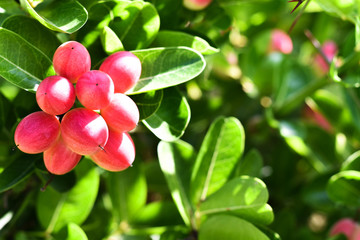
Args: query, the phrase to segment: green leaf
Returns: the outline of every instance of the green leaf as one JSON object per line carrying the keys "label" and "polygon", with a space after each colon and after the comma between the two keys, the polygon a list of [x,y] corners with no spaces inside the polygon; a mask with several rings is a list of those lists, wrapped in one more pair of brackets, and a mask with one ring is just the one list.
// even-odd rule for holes
{"label": "green leaf", "polygon": [[190,120],[190,114],[191,116],[190,108],[186,99],[179,91],[177,88],[168,88],[164,90],[163,99],[158,110],[153,114],[143,121],[144,125],[151,131],[160,139],[166,141],[174,141],[178,139],[183,135],[188,124]]}
{"label": "green leaf", "polygon": [[103,32],[100,37],[101,37],[101,42],[105,52],[109,55],[119,51],[123,51],[124,49],[124,47],[121,41],[113,30],[112,31],[110,27],[105,26],[103,30]]}
{"label": "green leaf", "polygon": [[118,224],[122,221],[131,221],[137,211],[143,207],[146,203],[147,193],[147,188],[145,176],[136,164],[134,166],[123,171],[119,172],[109,172],[106,179],[106,185],[112,202],[113,208],[113,213],[117,218]]}
{"label": "green leaf", "polygon": [[144,207],[138,211],[133,221],[131,222],[132,226],[147,226],[151,227],[160,226],[181,225],[183,222],[181,217],[174,202],[170,201],[159,201],[155,202],[151,202]]}
{"label": "green leaf", "polygon": [[261,176],[261,172],[263,165],[263,159],[260,153],[257,149],[252,149],[246,154],[244,158],[241,159],[240,163],[237,168],[236,172],[236,176],[245,175],[246,175],[254,177],[259,177]]}
{"label": "green leaf", "polygon": [[48,187],[44,192],[40,192],[36,204],[36,210],[38,218],[42,227],[46,228],[46,232],[57,232],[69,223],[81,224],[88,216],[94,204],[98,192],[99,184],[99,175],[91,160],[84,158],[77,166],[75,170],[77,181],[76,185],[69,191],[65,193],[60,193]]}
{"label": "green leaf", "polygon": [[201,201],[205,200],[207,196],[213,193],[222,187],[227,181],[239,160],[243,152],[244,148],[245,135],[244,130],[239,120],[233,117],[226,118],[220,117],[214,121],[210,127],[201,146],[192,174],[191,183],[191,196],[193,203],[197,204],[201,199]]}
{"label": "green leaf", "polygon": [[4,28],[0,27],[0,76],[10,82],[28,91],[35,92],[40,82],[49,74],[54,74],[51,60],[42,52],[36,48],[17,34]]}
{"label": "green leaf", "polygon": [[46,28],[34,19],[26,16],[16,15],[6,19],[3,23],[2,27],[7,29],[16,33],[26,40],[36,48],[47,55],[49,59],[53,59],[53,54],[61,43],[53,32]]}
{"label": "green leaf", "polygon": [[360,151],[356,151],[348,157],[344,163],[342,164],[341,171],[352,170],[360,171]]}
{"label": "green leaf", "polygon": [[109,27],[116,33],[123,43],[125,47],[125,49],[130,50],[146,48],[154,39],[160,27],[160,19],[158,14],[155,8],[151,3],[140,1],[117,1],[118,4],[112,9],[113,17],[112,21],[109,23]]}
{"label": "green leaf", "polygon": [[343,171],[336,174],[331,177],[328,183],[327,188],[327,192],[331,200],[336,201],[334,202],[340,203],[351,206],[356,206],[356,207],[360,206],[360,171],[347,170],[349,171]]}
{"label": "green leaf", "polygon": [[54,0],[46,0],[38,5],[36,8],[33,8],[29,0],[20,0],[21,6],[33,17],[37,20],[43,25],[52,30],[65,33],[73,33],[80,29],[87,21],[88,15],[86,9],[78,2],[74,0],[64,0],[60,1]]}
{"label": "green leaf", "polygon": [[194,210],[190,200],[188,191],[190,183],[190,179],[192,166],[195,159],[196,155],[191,145],[185,142],[179,140],[175,142],[167,142],[161,141],[158,146],[158,155],[161,168],[164,174],[166,179],[173,199],[186,225],[189,226],[192,224],[191,221],[193,214]]}
{"label": "green leaf", "polygon": [[149,117],[158,110],[162,101],[163,97],[163,90],[154,91],[150,91],[145,93],[133,95],[130,96],[132,99],[136,104],[139,110],[140,114],[140,120],[143,120]]}
{"label": "green leaf", "polygon": [[20,155],[20,157],[16,158],[13,162],[2,171],[0,175],[0,192],[3,192],[13,187],[24,180],[33,172],[35,168],[35,163],[37,159],[38,161],[38,157],[34,157],[34,155]]}
{"label": "green leaf", "polygon": [[170,47],[166,48],[157,48],[134,51],[132,52],[141,60],[142,66],[142,73],[139,81],[134,87],[127,92],[127,94],[131,94],[145,92],[169,87],[181,84],[194,78],[200,74],[204,70],[206,62],[201,54],[191,48],[183,47]]}
{"label": "green leaf", "polygon": [[219,50],[209,45],[210,44],[203,39],[199,37],[188,34],[183,32],[163,30],[158,33],[155,39],[150,46],[155,47],[163,47],[180,46],[184,46],[192,48],[204,55],[209,55],[214,54],[219,52]]}
{"label": "green leaf", "polygon": [[55,239],[70,240],[88,240],[88,239],[85,233],[77,224],[73,223],[69,223],[69,224],[60,230],[59,233],[54,235]]}
{"label": "green leaf", "polygon": [[223,214],[225,213],[238,216],[254,223],[268,225],[273,221],[274,217],[271,207],[266,204],[269,197],[266,185],[259,179],[246,176],[233,179],[225,184],[217,191],[208,197],[205,201],[200,204],[199,215],[218,214]]}
{"label": "green leaf", "polygon": [[0,12],[0,24],[8,17],[15,14],[22,14],[24,13],[21,9],[19,4],[15,1],[4,0],[0,0],[1,11]]}
{"label": "green leaf", "polygon": [[350,21],[354,23],[356,22],[356,17],[358,17],[358,13],[360,6],[359,2],[356,0],[350,0],[346,1],[340,0],[316,0],[316,2],[321,8],[327,12],[340,18],[343,19]]}
{"label": "green leaf", "polygon": [[257,228],[252,224],[240,218],[234,216],[224,215],[217,215],[208,219],[201,224],[199,232],[199,240],[217,240],[221,239],[232,240],[269,240],[269,238]]}

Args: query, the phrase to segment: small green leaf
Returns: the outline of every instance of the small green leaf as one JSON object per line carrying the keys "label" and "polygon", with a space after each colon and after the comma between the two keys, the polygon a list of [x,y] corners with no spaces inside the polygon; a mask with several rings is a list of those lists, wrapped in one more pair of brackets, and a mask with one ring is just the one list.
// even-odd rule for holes
{"label": "small green leaf", "polygon": [[40,192],[36,204],[36,212],[41,225],[45,228],[47,232],[57,232],[66,225],[72,222],[72,223],[81,224],[88,216],[93,206],[98,192],[99,184],[99,175],[91,160],[84,158],[77,166],[75,170],[77,181],[76,185],[69,191],[65,193],[60,193],[48,187],[44,192]]}
{"label": "small green leaf", "polygon": [[261,172],[263,165],[263,159],[260,153],[257,149],[252,149],[241,159],[240,163],[237,168],[236,172],[236,176],[245,175],[251,176],[254,177],[259,177],[261,176]]}
{"label": "small green leaf", "polygon": [[327,187],[327,192],[331,200],[335,201],[335,202],[357,207],[360,206],[360,171],[347,170],[349,171],[342,171],[332,176],[329,181]]}
{"label": "small green leaf", "polygon": [[1,26],[7,29],[16,33],[33,45],[36,48],[47,55],[49,59],[53,59],[53,54],[61,43],[58,39],[53,32],[46,28],[34,19],[26,16],[16,15],[6,19]]}
{"label": "small green leaf", "polygon": [[147,188],[145,176],[136,164],[134,166],[123,171],[119,172],[109,172],[106,179],[106,184],[112,203],[114,209],[113,213],[117,218],[118,224],[122,221],[131,221],[137,211],[143,207],[146,203],[147,192]]}
{"label": "small green leaf", "polygon": [[155,47],[163,47],[180,46],[184,46],[192,48],[204,55],[210,55],[219,52],[219,50],[209,45],[210,44],[203,39],[202,38],[185,33],[176,31],[172,31],[164,30],[158,33],[155,39],[150,46]]}
{"label": "small green leaf", "polygon": [[360,151],[356,151],[348,157],[344,163],[342,164],[341,171],[351,170],[360,171]]}
{"label": "small green leaf", "polygon": [[201,224],[199,232],[199,240],[217,240],[221,239],[232,240],[269,240],[269,238],[257,228],[252,224],[240,218],[234,216],[226,215],[217,215],[212,217],[211,217]]}
{"label": "small green leaf", "polygon": [[54,74],[52,66],[52,61],[42,52],[36,48],[17,34],[4,28],[0,27],[0,76],[10,82],[28,91],[35,92],[40,82],[49,74]]}
{"label": "small green leaf", "polygon": [[205,200],[207,196],[213,193],[222,187],[227,181],[243,153],[245,136],[244,130],[239,120],[233,117],[226,118],[220,117],[213,122],[208,131],[202,144],[198,155],[196,161],[192,175],[191,182],[191,195],[193,203],[197,204],[201,200]]}
{"label": "small green leaf", "polygon": [[59,233],[54,235],[55,239],[70,240],[88,240],[88,239],[85,233],[77,224],[73,223],[69,223],[68,225],[62,228],[59,232]]}
{"label": "small green leaf", "polygon": [[179,140],[175,142],[167,142],[161,141],[158,146],[158,155],[161,168],[164,174],[168,184],[171,194],[176,205],[186,225],[190,227],[194,210],[193,206],[190,201],[188,189],[189,189],[190,179],[192,166],[196,155],[191,145],[185,142]]}
{"label": "small green leaf", "polygon": [[101,42],[105,52],[109,55],[119,51],[123,51],[124,49],[124,47],[121,41],[113,30],[110,30],[112,29],[106,26],[105,26],[101,35]]}
{"label": "small green leaf", "polygon": [[166,141],[174,141],[178,139],[183,135],[186,128],[190,120],[190,108],[186,99],[179,91],[177,88],[168,88],[164,90],[163,99],[158,110],[153,114],[143,121],[144,125],[151,131],[160,139]]}
{"label": "small green leaf", "polygon": [[34,9],[30,3],[30,0],[20,0],[21,6],[28,11],[30,15],[40,22],[42,24],[48,28],[55,31],[67,33],[73,33],[78,30],[86,23],[88,16],[86,9],[78,2],[74,0],[64,0],[60,1],[54,0],[47,0],[41,3]]}
{"label": "small green leaf", "polygon": [[134,51],[132,52],[141,60],[142,66],[142,73],[139,81],[132,89],[127,92],[127,94],[131,94],[145,92],[169,87],[181,84],[194,78],[200,74],[204,70],[206,62],[201,54],[191,48],[183,47],[170,47],[166,48],[157,48]]}
{"label": "small green leaf", "polygon": [[158,110],[162,101],[163,97],[163,90],[154,91],[156,90],[147,92],[141,94],[131,95],[130,96],[132,99],[136,104],[139,110],[140,116],[140,120],[143,120],[149,117]]}
{"label": "small green leaf", "polygon": [[228,182],[216,192],[209,196],[200,206],[200,215],[217,214],[222,214],[227,213],[233,215],[235,215],[252,222],[265,225],[269,224],[273,221],[274,217],[271,207],[267,203],[269,195],[266,186],[260,179],[243,176],[234,179]]}
{"label": "small green leaf", "polygon": [[35,167],[35,163],[38,159],[37,155],[35,158],[33,155],[20,155],[20,157],[15,159],[12,163],[3,170],[0,175],[0,192],[6,191],[7,190],[13,187],[24,180],[34,171]]}

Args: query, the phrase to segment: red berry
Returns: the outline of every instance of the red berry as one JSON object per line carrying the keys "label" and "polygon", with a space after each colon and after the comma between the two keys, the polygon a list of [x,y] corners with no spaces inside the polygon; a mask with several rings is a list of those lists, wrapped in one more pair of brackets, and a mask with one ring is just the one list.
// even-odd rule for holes
{"label": "red berry", "polygon": [[135,128],[139,120],[139,111],[136,104],[131,98],[124,94],[120,93],[115,93],[109,105],[106,107],[100,110],[101,115],[105,120],[110,128],[118,132],[126,132],[131,130]]}
{"label": "red berry", "polygon": [[59,136],[60,132],[60,124],[58,119],[54,115],[50,115],[42,111],[38,111],[30,114],[20,121],[15,131],[14,138],[16,146],[22,151],[26,153],[33,154],[40,153],[48,149],[52,145],[53,145]]}
{"label": "red berry", "polygon": [[135,158],[135,147],[133,141],[128,133],[120,133],[110,130],[109,137],[108,141],[104,148],[104,150],[100,151],[93,155],[91,157],[94,162],[101,167],[109,171],[121,171],[131,166]]}
{"label": "red berry", "polygon": [[356,226],[356,224],[352,219],[346,218],[344,218],[340,220],[333,225],[330,231],[330,236],[334,236],[338,234],[342,234],[346,235],[348,239],[350,239],[355,230]]}
{"label": "red berry", "polygon": [[67,79],[63,77],[59,76],[51,76],[44,79],[40,84],[37,90],[36,95],[36,99],[39,106],[43,111],[49,114],[55,115],[59,115],[64,113],[68,111],[73,106],[76,97],[74,88],[71,82]]}
{"label": "red berry", "polygon": [[183,0],[183,5],[190,10],[197,11],[201,10],[207,7],[212,1],[213,0]]}
{"label": "red berry", "polygon": [[103,72],[96,70],[92,70],[81,75],[77,82],[76,87],[76,95],[83,106],[89,109],[94,110],[100,109],[106,107],[110,102],[114,94],[114,85],[112,80],[109,75]]}
{"label": "red berry", "polygon": [[61,136],[60,136],[54,145],[53,145],[48,149],[44,152],[43,157],[45,165],[48,171],[54,174],[59,175],[65,174],[69,172],[77,165],[81,158],[81,155],[77,154],[69,149],[65,144]]}
{"label": "red berry", "polygon": [[133,53],[125,51],[121,51],[113,54],[106,58],[105,60],[101,65],[99,70],[105,72],[110,76],[114,83],[116,93],[124,93],[136,84],[140,77],[141,73],[141,63],[138,57],[133,54]]}
{"label": "red berry", "polygon": [[91,155],[102,149],[105,145],[107,141],[109,132],[107,125],[105,121],[100,115],[93,111],[83,108],[77,108],[71,110],[65,114],[61,122],[61,133],[65,143],[70,149],[76,153],[83,155]]}
{"label": "red berry", "polygon": [[59,46],[55,52],[53,58],[53,64],[55,71],[58,75],[62,76],[68,79],[73,83],[76,83],[77,79],[85,72],[90,71],[91,65],[91,61],[89,53],[85,47],[81,43],[74,41],[68,41]]}
{"label": "red berry", "polygon": [[283,31],[279,29],[274,29],[271,33],[270,48],[270,52],[275,52],[273,51],[280,52],[285,54],[289,54],[292,52],[293,46],[292,41],[288,34]]}

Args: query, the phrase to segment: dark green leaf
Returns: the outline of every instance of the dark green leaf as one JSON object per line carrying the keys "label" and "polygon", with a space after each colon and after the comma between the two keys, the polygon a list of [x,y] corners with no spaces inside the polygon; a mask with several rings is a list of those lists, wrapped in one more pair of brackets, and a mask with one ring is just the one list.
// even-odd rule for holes
{"label": "dark green leaf", "polygon": [[349,171],[343,171],[336,174],[331,177],[327,186],[327,192],[331,200],[336,201],[334,202],[345,204],[351,206],[360,206],[360,171],[347,170]]}
{"label": "dark green leaf", "polygon": [[213,193],[222,187],[227,181],[239,160],[243,152],[244,148],[245,133],[241,123],[236,118],[232,117],[226,118],[220,117],[213,122],[208,131],[202,144],[198,155],[196,161],[192,175],[191,182],[191,195],[192,199],[195,204],[200,201],[205,200],[207,196]]}
{"label": "dark green leaf", "polygon": [[47,56],[17,34],[6,29],[0,27],[0,76],[12,83],[28,91],[35,92],[39,83],[49,74],[54,74],[51,60]]}
{"label": "dark green leaf", "polygon": [[201,54],[187,47],[169,47],[167,48],[157,48],[134,51],[132,52],[141,60],[142,66],[142,73],[140,79],[136,85],[126,93],[131,94],[138,93],[165,88],[183,83],[192,79],[199,75],[205,67],[206,62]]}
{"label": "dark green leaf", "polygon": [[190,200],[188,191],[190,182],[191,171],[196,155],[191,145],[179,140],[175,142],[167,142],[161,141],[158,146],[158,155],[161,168],[164,174],[174,201],[186,225],[190,226],[194,210]]}
{"label": "dark green leaf", "polygon": [[151,45],[153,47],[163,47],[180,46],[184,46],[192,48],[204,55],[208,55],[213,54],[219,52],[219,50],[211,46],[203,39],[202,38],[185,33],[182,32],[172,31],[163,30],[158,33],[155,39]]}
{"label": "dark green leaf", "polygon": [[163,98],[160,105],[159,109],[153,114],[144,120],[143,121],[144,125],[151,131],[160,139],[166,141],[174,141],[178,139],[183,135],[188,124],[190,120],[190,108],[186,99],[179,91],[177,88],[168,88],[163,90]]}
{"label": "dark green leaf", "polygon": [[162,89],[157,91],[151,91],[141,94],[132,95],[130,96],[134,101],[136,104],[139,110],[140,114],[140,120],[143,120],[149,117],[158,110],[162,101],[163,97],[163,93]]}
{"label": "dark green leaf", "polygon": [[233,179],[222,186],[219,190],[208,197],[200,206],[200,215],[219,214],[227,213],[233,215],[235,215],[252,222],[265,225],[269,224],[273,221],[274,217],[271,207],[267,203],[269,195],[266,186],[260,179],[244,176]]}
{"label": "dark green leaf", "polygon": [[201,224],[199,232],[199,240],[217,240],[221,239],[232,240],[269,240],[269,238],[257,228],[252,224],[240,218],[234,216],[226,215],[217,215],[212,217],[211,217]]}
{"label": "dark green leaf", "polygon": [[93,163],[88,158],[84,158],[77,166],[75,170],[77,181],[76,185],[69,191],[65,193],[60,193],[48,187],[44,192],[40,192],[36,204],[36,212],[41,225],[49,232],[56,232],[71,222],[77,224],[81,224],[88,216],[93,206],[98,192],[99,184],[99,175]]}
{"label": "dark green leaf", "polygon": [[46,0],[38,5],[36,8],[33,8],[29,0],[20,0],[22,7],[28,11],[30,15],[34,17],[37,20],[43,25],[52,30],[60,32],[68,33],[72,33],[78,30],[86,23],[88,16],[86,9],[78,2],[74,0],[64,0],[60,1],[54,0]]}

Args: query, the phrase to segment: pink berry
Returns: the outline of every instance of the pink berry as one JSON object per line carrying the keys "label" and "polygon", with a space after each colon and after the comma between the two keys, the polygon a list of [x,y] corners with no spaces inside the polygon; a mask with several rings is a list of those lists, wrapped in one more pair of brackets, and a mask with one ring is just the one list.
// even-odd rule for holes
{"label": "pink berry", "polygon": [[55,52],[53,58],[53,64],[55,71],[58,75],[62,76],[68,79],[73,83],[76,83],[77,79],[85,72],[90,71],[91,65],[91,61],[89,53],[85,47],[81,43],[74,41],[68,41],[59,46]]}
{"label": "pink berry", "polygon": [[100,113],[107,123],[109,127],[115,131],[120,132],[126,132],[131,130],[135,128],[139,120],[139,111],[136,104],[131,98],[124,94],[120,93],[115,93],[109,105],[106,107],[100,110]]}
{"label": "pink berry", "polygon": [[350,239],[355,229],[356,225],[356,224],[352,219],[346,218],[344,218],[340,220],[333,225],[330,231],[330,236],[334,236],[338,234],[342,234],[346,235],[348,239]]}
{"label": "pink berry", "polygon": [[109,140],[105,146],[103,151],[100,151],[95,154],[91,156],[92,160],[99,166],[109,171],[121,171],[131,166],[135,158],[135,147],[133,141],[128,133],[121,133],[110,130],[109,136]]}
{"label": "pink berry", "polygon": [[107,141],[109,132],[107,125],[104,119],[97,113],[91,110],[83,108],[75,108],[66,113],[63,118],[61,122],[61,132],[63,139],[65,143],[72,151],[81,155],[91,155],[102,149],[105,145]]}
{"label": "pink berry", "polygon": [[64,113],[68,111],[73,106],[76,97],[74,88],[71,82],[67,79],[63,77],[59,76],[51,76],[44,79],[40,84],[37,90],[36,95],[36,99],[39,106],[43,111],[49,114],[55,115],[59,115]]}
{"label": "pink berry", "polygon": [[292,52],[293,46],[292,41],[288,34],[283,31],[279,29],[275,29],[273,30],[272,30],[270,38],[270,52],[280,52],[285,54],[289,54]]}
{"label": "pink berry", "polygon": [[92,70],[81,75],[77,82],[76,87],[76,95],[81,104],[85,107],[92,110],[97,110],[106,107],[110,102],[114,94],[114,85],[112,80],[109,75],[103,72],[96,70]]}
{"label": "pink berry", "polygon": [[132,53],[127,51],[122,51],[113,54],[106,58],[104,62],[101,65],[99,70],[105,72],[110,76],[114,83],[115,89],[115,93],[124,93],[136,84],[140,77],[141,73],[141,63],[138,57]]}
{"label": "pink berry", "polygon": [[[331,62],[338,51],[336,43],[332,41],[327,41],[323,44],[322,48],[322,52],[323,51],[327,59]],[[329,67],[327,63],[320,54],[317,54],[315,57],[315,61],[319,66],[321,70],[321,71],[325,72],[325,73],[329,71]]]}
{"label": "pink berry", "polygon": [[60,124],[58,119],[54,115],[50,115],[42,111],[38,111],[30,114],[20,121],[15,131],[14,138],[16,146],[22,151],[26,153],[33,154],[40,153],[48,149],[52,145],[53,145],[59,136],[60,132]]}
{"label": "pink berry", "polygon": [[207,7],[212,1],[213,0],[183,0],[183,5],[190,10],[197,11],[201,10]]}
{"label": "pink berry", "polygon": [[44,152],[43,156],[44,162],[46,167],[49,172],[54,174],[59,175],[65,174],[69,172],[77,165],[81,158],[81,155],[77,154],[69,149],[65,144],[61,136],[60,136],[54,145],[53,145],[48,149]]}

